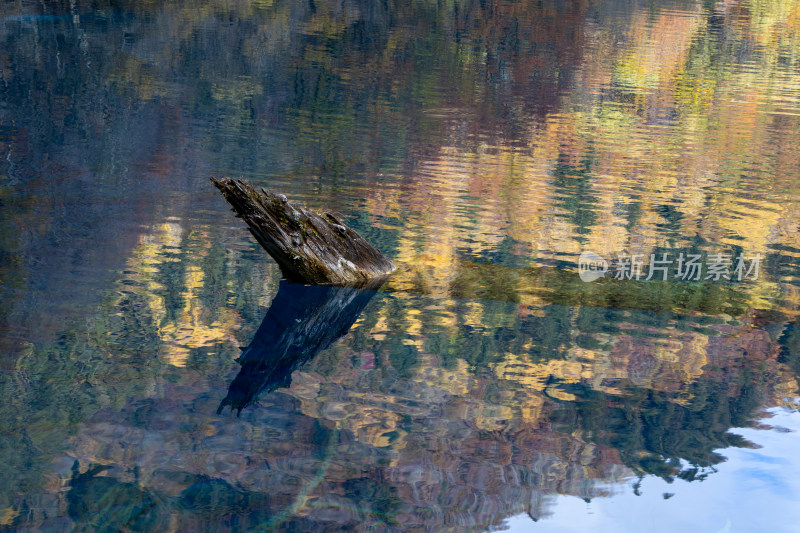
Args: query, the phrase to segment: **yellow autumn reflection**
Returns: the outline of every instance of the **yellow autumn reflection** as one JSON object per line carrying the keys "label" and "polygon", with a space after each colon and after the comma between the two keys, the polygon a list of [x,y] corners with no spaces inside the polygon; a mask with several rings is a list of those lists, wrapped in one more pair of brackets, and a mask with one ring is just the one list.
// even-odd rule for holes
{"label": "yellow autumn reflection", "polygon": [[[749,256],[774,257],[777,244],[793,258],[800,246],[796,230],[798,209],[792,153],[800,151],[796,106],[800,87],[784,57],[800,51],[795,28],[797,5],[766,1],[745,11],[742,3],[724,3],[711,15],[699,5],[683,10],[665,8],[634,13],[623,28],[587,24],[582,30],[585,40],[569,91],[561,91],[556,108],[523,117],[516,138],[489,130],[464,138],[466,118],[450,105],[429,105],[424,115],[442,124],[438,143],[414,159],[409,178],[387,171],[373,188],[353,183],[352,197],[360,200],[370,226],[393,234],[392,246],[385,250],[401,267],[339,342],[293,371],[249,409],[270,411],[291,400],[309,435],[333,429],[345,435],[324,475],[331,487],[351,482],[356,454],[365,454],[364,469],[380,467],[397,488],[403,511],[417,517],[447,477],[461,480],[463,490],[502,493],[501,482],[523,455],[535,465],[526,475],[539,478],[536,490],[601,495],[594,485],[645,472],[679,472],[666,457],[713,465],[713,448],[728,443],[717,428],[701,438],[690,429],[677,433],[666,449],[618,448],[612,443],[644,440],[656,427],[615,426],[617,419],[634,417],[658,404],[667,425],[679,426],[695,414],[695,405],[746,402],[755,367],[759,400],[774,406],[797,392],[796,376],[783,361],[780,347],[762,325],[787,323],[797,314],[798,292],[791,278],[765,268],[759,279],[740,285],[692,285],[682,282],[583,285],[574,272],[551,266],[590,249],[611,259],[622,253],[649,256],[663,250],[738,251]],[[211,271],[199,265],[213,239],[201,226],[185,231],[177,218],[145,233],[129,264],[156,324],[164,362],[184,367],[192,350],[232,342],[243,322],[232,306],[209,310],[201,296]],[[240,421],[221,419],[205,434],[204,464],[187,467],[194,475],[215,476],[222,470],[252,489],[258,483],[248,469],[253,457],[223,435],[243,430]],[[221,103],[261,97],[263,89],[249,77],[212,84],[209,97]],[[342,36],[357,11],[341,16],[322,8],[302,26],[307,35]],[[318,115],[299,109],[294,116],[302,138],[315,138],[328,119],[339,129],[353,122],[329,108]],[[754,41],[753,55],[738,63],[716,63],[714,47],[739,46]],[[319,43],[305,47],[301,58],[321,69],[336,68],[330,48]],[[177,261],[183,270],[171,301],[163,293],[169,289],[157,274]],[[105,429],[93,426],[75,440],[77,449],[97,450]],[[254,453],[262,458],[289,457],[290,436],[274,428],[281,453],[264,448]],[[321,491],[296,513],[340,505]],[[363,83],[360,70],[344,70],[341,80],[353,84]],[[298,194],[320,207],[326,202],[300,187]],[[685,448],[685,441],[709,439],[701,451]],[[388,55],[404,37],[396,32],[386,44]],[[516,441],[535,443],[524,452],[510,450]],[[169,461],[169,455],[148,465],[153,473]],[[217,453],[225,466],[211,465],[205,455]],[[544,513],[541,503],[526,507],[532,514]],[[717,32],[718,18],[726,24],[724,40]],[[239,288],[229,279],[224,289],[234,295]],[[375,101],[375,108],[390,114],[392,107]],[[258,3],[258,10],[276,10],[274,4]]]}
{"label": "yellow autumn reflection", "polygon": [[[750,425],[766,406],[796,407],[800,361],[800,171],[800,0],[623,3],[474,1],[385,3],[197,0],[93,7],[75,14],[23,14],[0,21],[0,77],[9,105],[0,106],[2,206],[21,211],[0,226],[5,240],[31,255],[9,253],[22,290],[0,269],[2,287],[30,315],[42,314],[42,297],[23,299],[25,287],[113,272],[106,299],[41,347],[14,332],[25,354],[7,363],[4,491],[0,496],[0,526],[24,530],[95,529],[116,522],[122,529],[184,531],[271,530],[488,531],[514,513],[546,518],[555,496],[610,497],[649,476],[692,482],[714,475],[725,459],[720,449],[750,445],[730,429]],[[281,284],[277,267],[206,181],[211,174],[250,180],[308,206],[334,210],[399,266],[377,291]],[[689,254],[761,257],[758,279],[579,279],[576,262],[586,250],[615,263],[623,255]],[[86,266],[111,254],[99,243],[78,247],[58,229],[85,209],[92,214],[70,236],[84,244],[108,224],[107,238],[120,242],[121,258],[100,274]],[[44,250],[58,249],[66,260],[50,268]],[[0,317],[11,326],[22,311],[12,308]]]}
{"label": "yellow autumn reflection", "polygon": [[[241,319],[234,310],[226,307],[217,310],[209,309],[200,297],[205,288],[206,274],[197,263],[205,257],[211,245],[209,234],[198,227],[186,234],[179,219],[172,219],[152,228],[152,232],[142,235],[140,243],[128,264],[129,272],[121,282],[134,284],[145,298],[161,344],[159,355],[165,363],[178,367],[183,367],[192,350],[222,343],[236,344],[233,334],[240,327]],[[181,264],[182,276],[177,287],[171,286],[160,273],[177,265]],[[164,292],[171,292],[174,300],[168,303]],[[233,282],[229,280],[225,287],[233,294]],[[181,256],[192,257],[189,261],[182,260]],[[177,308],[166,308],[177,303]]]}

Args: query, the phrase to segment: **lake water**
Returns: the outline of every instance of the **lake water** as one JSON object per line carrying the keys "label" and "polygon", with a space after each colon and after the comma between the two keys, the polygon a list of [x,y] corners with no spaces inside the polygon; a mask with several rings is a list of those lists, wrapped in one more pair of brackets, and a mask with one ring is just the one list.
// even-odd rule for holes
{"label": "lake water", "polygon": [[[493,531],[800,531],[800,393],[800,1],[778,0],[508,2],[491,0],[424,2],[235,0],[56,2],[15,1],[0,6],[0,529],[17,531]],[[334,211],[399,265],[383,286],[367,290],[290,285],[208,180],[212,176],[241,177],[308,207]]]}

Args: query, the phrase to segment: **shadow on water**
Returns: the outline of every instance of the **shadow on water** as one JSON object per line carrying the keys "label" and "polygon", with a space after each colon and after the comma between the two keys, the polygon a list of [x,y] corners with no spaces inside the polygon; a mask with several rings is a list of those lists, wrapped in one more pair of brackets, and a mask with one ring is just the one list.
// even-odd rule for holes
{"label": "shadow on water", "polygon": [[238,361],[241,365],[241,370],[229,387],[228,393],[219,406],[217,414],[227,406],[239,413],[258,399],[260,395],[291,384],[291,374],[297,369],[347,333],[362,311],[385,280],[379,279],[360,287],[339,286],[303,285],[282,280],[277,293],[250,345],[244,349]]}

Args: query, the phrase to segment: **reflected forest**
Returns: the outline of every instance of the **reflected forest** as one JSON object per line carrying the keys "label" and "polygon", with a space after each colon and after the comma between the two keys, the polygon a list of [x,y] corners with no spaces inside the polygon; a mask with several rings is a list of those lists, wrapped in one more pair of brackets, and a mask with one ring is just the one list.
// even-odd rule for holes
{"label": "reflected forest", "polygon": [[[0,12],[0,531],[497,531],[514,515],[544,527],[562,498],[579,498],[591,505],[625,491],[639,497],[650,477],[667,481],[676,493],[711,480],[727,466],[727,450],[759,447],[736,428],[768,429],[770,409],[798,411],[800,360],[800,0],[371,1],[367,0],[7,1]],[[344,222],[395,263],[396,271],[363,287],[290,283],[209,179],[240,178]],[[704,268],[697,278],[677,274],[678,261],[646,280],[655,260],[695,256]],[[608,261],[609,272],[593,281],[581,280],[581,254],[589,250]],[[644,262],[640,275],[619,268],[636,256]],[[737,257],[760,264],[737,277]],[[723,276],[714,276],[710,266],[728,258]],[[789,520],[791,509],[762,510]]]}

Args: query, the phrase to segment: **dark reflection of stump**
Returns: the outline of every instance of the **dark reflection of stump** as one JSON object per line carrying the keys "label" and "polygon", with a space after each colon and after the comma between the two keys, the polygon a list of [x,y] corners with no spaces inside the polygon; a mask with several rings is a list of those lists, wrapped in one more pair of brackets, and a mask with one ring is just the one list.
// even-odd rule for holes
{"label": "dark reflection of stump", "polygon": [[219,413],[227,406],[240,413],[242,409],[253,403],[260,395],[291,384],[291,373],[348,332],[350,328],[384,280],[377,279],[359,287],[312,285],[303,285],[282,281],[262,323],[249,346],[245,348],[238,361],[241,365],[240,372],[230,385],[227,396],[223,399],[217,411]]}

